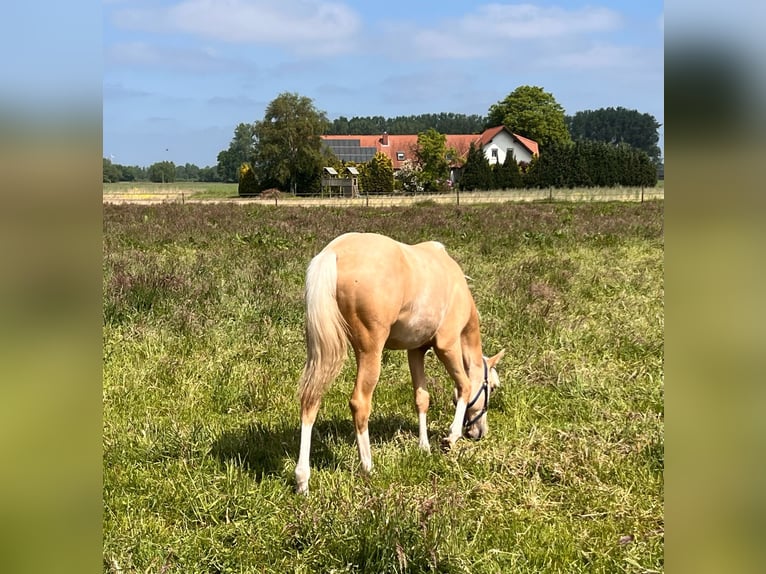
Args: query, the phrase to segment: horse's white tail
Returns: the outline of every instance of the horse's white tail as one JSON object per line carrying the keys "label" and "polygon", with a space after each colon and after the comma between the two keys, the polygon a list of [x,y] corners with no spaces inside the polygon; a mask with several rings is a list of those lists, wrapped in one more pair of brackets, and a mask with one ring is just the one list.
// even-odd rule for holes
{"label": "horse's white tail", "polygon": [[305,296],[306,312],[305,334],[307,350],[306,363],[298,385],[298,391],[302,405],[312,405],[321,399],[327,388],[339,373],[347,356],[347,325],[339,309],[336,298],[337,282],[337,258],[333,251],[325,249],[312,259],[306,274]]}

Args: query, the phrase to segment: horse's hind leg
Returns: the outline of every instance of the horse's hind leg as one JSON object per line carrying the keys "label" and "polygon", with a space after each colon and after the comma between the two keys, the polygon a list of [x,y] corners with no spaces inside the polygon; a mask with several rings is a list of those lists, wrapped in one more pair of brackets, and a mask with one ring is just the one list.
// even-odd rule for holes
{"label": "horse's hind leg", "polygon": [[295,471],[296,483],[296,489],[299,494],[307,494],[310,474],[310,465],[309,461],[310,455],[312,429],[319,409],[320,400],[303,398],[301,401],[301,431],[300,452]]}
{"label": "horse's hind leg", "polygon": [[408,351],[408,360],[414,391],[414,399],[416,408],[418,413],[419,427],[419,447],[426,452],[430,452],[430,444],[428,439],[427,426],[427,411],[429,407],[429,394],[426,388],[426,381],[424,363],[426,348],[413,349]]}
{"label": "horse's hind leg", "polygon": [[368,423],[371,410],[372,395],[380,374],[381,366],[382,350],[370,351],[357,350],[357,376],[355,386],[349,403],[355,426],[356,438],[361,464],[363,471],[369,473],[372,469],[372,462],[369,438]]}

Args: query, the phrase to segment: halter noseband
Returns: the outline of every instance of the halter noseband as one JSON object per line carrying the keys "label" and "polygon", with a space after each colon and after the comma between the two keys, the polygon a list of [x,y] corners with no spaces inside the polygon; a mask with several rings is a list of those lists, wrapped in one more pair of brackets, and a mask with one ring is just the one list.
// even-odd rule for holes
{"label": "halter noseband", "polygon": [[485,398],[484,405],[481,411],[471,419],[464,421],[463,426],[468,427],[472,425],[482,417],[488,410],[489,395],[488,368],[486,360],[483,357],[484,375],[484,380],[478,392],[466,407],[466,411],[472,407],[483,393]]}

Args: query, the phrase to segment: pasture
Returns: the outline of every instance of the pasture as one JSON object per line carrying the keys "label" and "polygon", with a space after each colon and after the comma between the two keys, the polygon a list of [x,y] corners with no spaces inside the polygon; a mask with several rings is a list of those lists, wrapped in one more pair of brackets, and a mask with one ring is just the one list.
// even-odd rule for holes
{"label": "pasture", "polygon": [[132,203],[143,204],[162,203],[213,202],[251,203],[267,205],[313,206],[366,206],[389,207],[428,202],[449,204],[502,203],[511,201],[526,202],[549,201],[639,201],[664,199],[664,181],[660,181],[655,188],[624,187],[557,189],[521,189],[478,191],[414,196],[398,194],[391,195],[363,194],[354,198],[340,197],[336,194],[331,197],[297,196],[283,192],[278,198],[239,197],[237,183],[178,182],[168,183],[134,182],[103,183],[103,203]]}
{"label": "pasture", "polygon": [[[105,572],[663,572],[664,566],[663,202],[638,203],[514,203],[463,206],[424,204],[401,207],[297,207],[221,204],[103,205],[103,556]],[[406,353],[386,351],[369,425],[374,471],[370,477],[361,474],[348,402],[355,371],[351,356],[323,401],[313,432],[310,497],[294,494],[294,472],[301,436],[296,386],[305,358],[302,291],[306,264],[328,241],[347,230],[384,233],[407,243],[440,240],[465,271],[481,317],[484,353],[507,352],[498,368],[502,386],[490,400],[488,436],[477,442],[462,439],[446,454],[438,447],[454,416],[451,380],[430,352],[425,361],[431,401],[428,420],[431,454],[421,452]]]}

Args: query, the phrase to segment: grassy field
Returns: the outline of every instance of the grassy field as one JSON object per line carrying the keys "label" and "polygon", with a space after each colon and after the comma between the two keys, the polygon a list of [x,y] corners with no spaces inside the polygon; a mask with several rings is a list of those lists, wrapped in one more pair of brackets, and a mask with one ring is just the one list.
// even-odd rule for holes
{"label": "grassy field", "polygon": [[[103,202],[147,203],[152,202],[193,202],[210,200],[251,202],[260,200],[252,198],[239,198],[238,193],[238,185],[234,183],[179,182],[163,184],[147,182],[121,182],[117,183],[103,183]],[[654,188],[628,188],[617,187],[609,188],[539,189],[498,190],[467,192],[461,192],[461,202],[465,204],[487,202],[564,200],[585,201],[635,201],[645,196],[647,200],[664,199],[664,181],[660,180]],[[334,197],[332,201],[338,204],[362,204],[392,206],[430,200],[442,203],[456,203],[455,194],[450,193],[415,197],[401,195],[385,196],[372,195],[368,197],[364,196],[353,199]],[[299,205],[310,205],[328,202],[331,198],[305,197],[282,193],[278,202]],[[270,199],[262,202],[270,204],[274,201]]]}
{"label": "grassy field", "polygon": [[[383,208],[279,207],[215,204],[105,205],[103,243],[103,555],[105,572],[580,572],[663,572],[664,564],[663,202],[518,204]],[[498,369],[504,386],[491,398],[488,436],[477,443],[463,439],[447,454],[437,448],[452,419],[451,384],[442,366],[430,355],[426,365],[431,395],[429,422],[432,455],[423,454],[417,447],[417,426],[405,353],[386,353],[369,425],[375,471],[369,478],[360,473],[348,403],[354,372],[351,358],[325,398],[314,431],[310,497],[295,496],[293,473],[299,446],[299,410],[294,389],[304,362],[302,290],[305,268],[311,257],[336,235],[350,230],[382,232],[409,243],[432,239],[442,241],[467,273],[481,315],[485,354],[508,350]]]}
{"label": "grassy field", "polygon": [[186,199],[221,199],[238,197],[238,183],[192,182],[154,183],[153,182],[131,182],[103,183],[103,195],[105,199],[111,196],[130,196],[138,198],[151,198],[157,196],[170,196],[174,197],[183,193]]}

